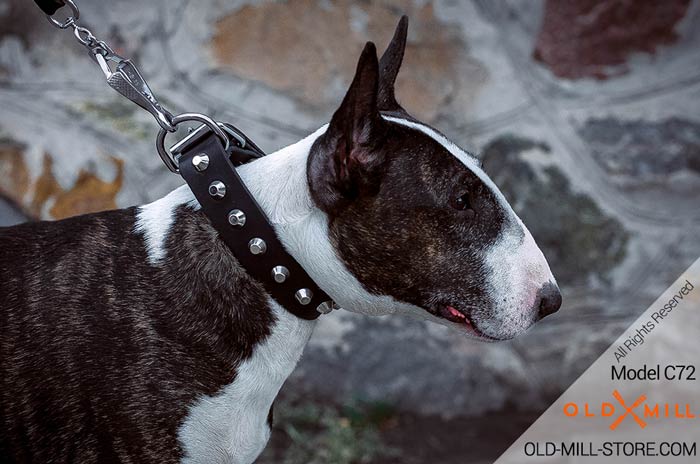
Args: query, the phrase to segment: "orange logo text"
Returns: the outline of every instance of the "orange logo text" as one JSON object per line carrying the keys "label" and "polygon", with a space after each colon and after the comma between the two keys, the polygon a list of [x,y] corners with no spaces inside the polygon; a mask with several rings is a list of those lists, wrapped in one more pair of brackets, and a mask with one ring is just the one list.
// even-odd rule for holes
{"label": "orange logo text", "polygon": [[690,404],[668,403],[647,403],[647,395],[641,395],[632,402],[627,402],[618,391],[614,390],[612,395],[616,402],[603,402],[598,406],[587,403],[580,404],[575,402],[566,403],[563,408],[564,415],[571,418],[578,417],[588,418],[601,417],[614,417],[613,421],[609,426],[610,430],[614,430],[628,418],[636,422],[639,427],[643,429],[647,426],[647,422],[652,419],[692,419],[697,416],[691,412]]}

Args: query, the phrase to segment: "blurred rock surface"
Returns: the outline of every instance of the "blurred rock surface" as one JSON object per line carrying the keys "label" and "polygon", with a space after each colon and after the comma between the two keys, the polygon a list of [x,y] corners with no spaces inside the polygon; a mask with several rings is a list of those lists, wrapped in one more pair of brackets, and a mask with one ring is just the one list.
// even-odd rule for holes
{"label": "blurred rock surface", "polygon": [[[393,0],[370,2],[295,0],[286,3],[206,0],[144,3],[136,0],[80,3],[82,16],[93,31],[138,63],[156,93],[173,112],[200,111],[237,124],[269,152],[297,140],[327,122],[343,94],[364,41],[373,40],[384,48],[401,13],[409,13],[412,22],[406,58],[397,93],[408,110],[432,123],[465,148],[477,153],[540,243],[562,285],[564,304],[561,311],[516,340],[498,344],[481,344],[429,324],[398,317],[372,319],[345,312],[322,318],[302,361],[284,391],[340,404],[356,398],[386,402],[405,414],[457,421],[505,410],[537,415],[679,274],[700,255],[699,160],[700,96],[700,2],[655,3],[653,9],[667,8],[644,33],[634,21],[608,21],[621,37],[604,36],[621,44],[617,54],[592,60],[576,58],[592,47],[591,32],[578,26],[567,31],[562,24],[583,24],[587,18],[632,14],[638,2],[604,1],[602,14],[588,2],[472,1],[417,2]],[[161,197],[182,182],[163,167],[152,146],[157,127],[149,115],[123,101],[104,84],[102,75],[70,34],[52,29],[30,2],[12,0],[0,8],[0,189],[0,223],[8,225],[25,217],[54,219],[90,211],[145,203]]]}

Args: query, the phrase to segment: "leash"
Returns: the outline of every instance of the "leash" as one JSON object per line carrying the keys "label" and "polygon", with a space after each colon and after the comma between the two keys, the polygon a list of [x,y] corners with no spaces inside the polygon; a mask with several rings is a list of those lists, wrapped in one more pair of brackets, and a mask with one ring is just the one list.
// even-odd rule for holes
{"label": "leash", "polygon": [[[160,127],[156,140],[157,151],[166,167],[172,172],[181,174],[220,237],[251,277],[262,283],[273,299],[294,315],[303,319],[312,320],[333,310],[336,306],[330,298],[313,280],[293,257],[287,253],[264,213],[244,184],[235,167],[264,156],[264,152],[241,131],[231,124],[218,122],[201,113],[184,113],[174,116],[161,105],[135,65],[129,60],[115,53],[105,41],[97,39],[89,29],[79,25],[80,12],[74,0],[35,0],[51,24],[60,29],[71,28],[78,42],[87,48],[90,56],[101,68],[110,87],[154,116]],[[167,134],[175,132],[180,124],[194,121],[200,123],[199,127],[169,148],[165,144]],[[66,7],[71,13],[61,21],[53,16]]]}

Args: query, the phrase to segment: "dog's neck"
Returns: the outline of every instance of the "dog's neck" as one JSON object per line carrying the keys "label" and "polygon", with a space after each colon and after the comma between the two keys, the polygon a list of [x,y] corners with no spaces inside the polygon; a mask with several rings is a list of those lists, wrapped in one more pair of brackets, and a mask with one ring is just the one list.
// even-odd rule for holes
{"label": "dog's neck", "polygon": [[[391,297],[371,294],[362,285],[337,255],[329,233],[328,216],[315,205],[310,195],[307,178],[307,162],[312,145],[328,126],[323,126],[307,137],[278,151],[239,167],[238,171],[246,186],[265,213],[287,251],[295,258],[317,284],[342,308],[369,315],[384,314],[402,310],[421,316],[423,312],[411,305],[400,303]],[[184,185],[163,198],[140,208],[136,229],[144,234],[150,262],[157,264],[166,257],[165,243],[171,228],[177,228],[174,212],[181,205],[199,206],[188,186]]]}
{"label": "dog's neck", "polygon": [[342,308],[371,315],[403,307],[391,297],[370,294],[347,268],[337,255],[329,233],[328,216],[316,206],[311,197],[307,177],[307,162],[313,143],[328,129],[325,124],[315,132],[298,142],[238,168],[239,173],[247,187],[267,216],[284,246],[321,288]]}
{"label": "dog's neck", "polygon": [[[246,186],[276,229],[281,228],[280,233],[286,236],[293,233],[294,229],[299,226],[303,226],[310,216],[321,213],[315,206],[309,192],[307,181],[307,161],[311,147],[316,139],[322,134],[327,126],[323,127],[298,142],[283,148],[267,156],[260,158],[241,166],[237,170]],[[294,249],[291,254],[303,253],[303,249]]]}
{"label": "dog's neck", "polygon": [[312,144],[325,131],[325,126],[300,141],[271,154],[237,168],[238,173],[251,194],[264,212],[280,240],[290,255],[294,257],[321,288],[325,289],[325,276],[333,274],[332,263],[341,266],[329,242],[326,215],[315,206],[309,191],[307,177],[307,161]]}

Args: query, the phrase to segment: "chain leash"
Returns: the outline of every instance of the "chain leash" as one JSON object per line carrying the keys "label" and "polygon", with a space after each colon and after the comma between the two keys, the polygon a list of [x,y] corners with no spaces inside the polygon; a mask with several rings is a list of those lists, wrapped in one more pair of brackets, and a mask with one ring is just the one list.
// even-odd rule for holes
{"label": "chain leash", "polygon": [[[217,122],[205,115],[198,113],[185,113],[175,116],[162,106],[137,68],[130,60],[119,55],[104,41],[97,39],[90,29],[79,24],[80,14],[79,8],[73,0],[63,0],[62,3],[70,9],[70,15],[62,21],[55,18],[56,12],[50,15],[46,14],[48,21],[57,28],[63,30],[72,28],[74,35],[78,42],[87,48],[92,59],[98,64],[106,78],[108,85],[120,94],[147,111],[154,116],[160,127],[156,142],[156,148],[161,158],[168,169],[173,172],[178,172],[178,160],[165,145],[165,138],[168,133],[176,132],[178,124],[188,121],[195,121],[201,123],[217,135],[228,150],[230,139],[226,132],[231,133],[224,124]],[[239,134],[232,135],[240,147],[245,146],[245,141]]]}

